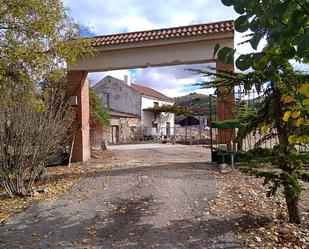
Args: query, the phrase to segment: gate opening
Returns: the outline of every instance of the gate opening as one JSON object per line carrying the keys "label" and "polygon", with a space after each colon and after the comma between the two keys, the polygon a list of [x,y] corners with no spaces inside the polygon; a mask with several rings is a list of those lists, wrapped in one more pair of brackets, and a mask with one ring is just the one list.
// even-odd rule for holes
{"label": "gate opening", "polygon": [[[88,45],[96,51],[93,57],[80,57],[75,64],[68,66],[68,78],[67,80],[69,96],[78,96],[78,104],[76,116],[76,127],[72,161],[86,161],[90,156],[90,135],[89,112],[89,84],[87,78],[88,73],[134,68],[141,68],[187,64],[210,63],[208,62],[216,63],[216,68],[222,70],[228,69],[233,71],[234,65],[224,65],[220,63],[213,57],[214,47],[218,43],[222,46],[234,48],[234,24],[231,20],[219,22],[178,27],[145,31],[90,37]],[[233,136],[233,134],[222,135],[223,130],[219,131],[219,142],[226,142],[220,140],[229,136]],[[229,113],[224,113],[223,117]],[[220,105],[224,105],[223,101]]]}

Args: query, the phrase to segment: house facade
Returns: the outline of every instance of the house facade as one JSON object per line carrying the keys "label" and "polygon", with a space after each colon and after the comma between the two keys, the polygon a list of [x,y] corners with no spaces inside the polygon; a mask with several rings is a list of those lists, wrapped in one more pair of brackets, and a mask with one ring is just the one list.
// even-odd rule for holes
{"label": "house facade", "polygon": [[141,124],[143,135],[147,137],[150,136],[166,136],[168,137],[174,134],[175,114],[173,113],[162,112],[157,114],[150,111],[146,111],[145,109],[153,107],[158,107],[164,105],[173,105],[174,103],[172,99],[155,90],[151,88],[132,83],[131,87],[137,91],[142,95],[141,110]]}
{"label": "house facade", "polygon": [[94,85],[93,88],[98,96],[101,100],[102,106],[112,111],[139,116],[141,115],[141,107],[142,95],[137,91],[129,85],[122,80],[115,78],[111,76],[107,76]]}
{"label": "house facade", "polygon": [[103,127],[95,126],[91,127],[91,143],[92,149],[100,149],[105,140],[108,144],[115,144],[128,143],[138,141],[141,137],[141,127],[140,123],[141,117],[141,106],[142,98],[141,94],[128,85],[123,81],[113,77],[108,76],[103,79],[93,86],[93,88],[100,99],[102,106],[107,109],[110,117],[110,125],[107,127]]}
{"label": "house facade", "polygon": [[166,96],[150,88],[135,84],[131,84],[126,77],[124,81],[110,76],[106,76],[106,77],[93,86],[93,88],[100,99],[103,107],[107,109],[110,116],[110,123],[109,127],[103,127],[93,126],[91,130],[91,139],[92,149],[100,149],[103,143],[106,141],[110,144],[114,144],[131,143],[140,140],[144,137],[152,136],[153,137],[165,135],[173,135],[172,127],[174,126],[174,114],[170,113],[163,113],[155,114],[149,111],[143,111],[144,108],[169,104],[173,104],[172,100]]}

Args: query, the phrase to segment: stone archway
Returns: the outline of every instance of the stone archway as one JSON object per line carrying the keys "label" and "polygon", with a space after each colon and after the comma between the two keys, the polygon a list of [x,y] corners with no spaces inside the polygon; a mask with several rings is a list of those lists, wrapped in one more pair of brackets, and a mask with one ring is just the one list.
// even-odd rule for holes
{"label": "stone archway", "polygon": [[[68,70],[67,82],[69,95],[78,97],[78,103],[76,119],[76,129],[72,160],[75,161],[86,161],[90,156],[90,139],[89,116],[89,94],[87,76],[88,72],[108,71],[111,70],[137,68],[163,66],[183,64],[190,64],[212,62],[216,62],[217,69],[225,69],[234,70],[234,65],[223,65],[213,58],[214,45],[218,42],[221,46],[234,47],[234,22],[230,20],[220,22],[194,25],[170,28],[99,36],[89,38],[89,46],[93,47],[96,52],[93,57],[85,58],[79,58],[75,65],[69,65]],[[219,120],[230,119],[234,117],[234,112],[227,106],[234,103],[234,97],[232,96],[223,102],[218,101],[217,109],[219,113]],[[219,133],[219,143],[227,143],[234,137],[234,131],[222,130]]]}

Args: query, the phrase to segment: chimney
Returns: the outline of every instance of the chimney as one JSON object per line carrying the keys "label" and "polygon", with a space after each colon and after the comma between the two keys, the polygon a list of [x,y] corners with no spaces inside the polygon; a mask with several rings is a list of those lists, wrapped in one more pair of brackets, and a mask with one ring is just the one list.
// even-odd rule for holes
{"label": "chimney", "polygon": [[129,86],[131,86],[130,78],[129,75],[125,75],[124,78],[124,83],[128,85]]}

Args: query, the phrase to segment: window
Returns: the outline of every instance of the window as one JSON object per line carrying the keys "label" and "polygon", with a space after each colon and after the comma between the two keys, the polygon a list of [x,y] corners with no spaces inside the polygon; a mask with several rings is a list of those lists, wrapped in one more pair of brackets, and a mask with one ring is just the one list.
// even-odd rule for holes
{"label": "window", "polygon": [[154,125],[153,123],[153,128],[157,129],[156,130],[157,133],[158,131],[158,124],[156,122]]}
{"label": "window", "polygon": [[110,93],[107,93],[107,98],[106,103],[107,101],[106,105],[106,108],[109,109],[110,107]]}
{"label": "window", "polygon": [[155,108],[159,107],[159,103],[158,102],[154,102],[154,106]]}

